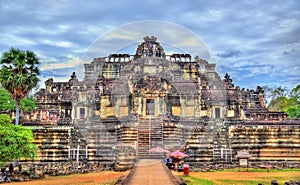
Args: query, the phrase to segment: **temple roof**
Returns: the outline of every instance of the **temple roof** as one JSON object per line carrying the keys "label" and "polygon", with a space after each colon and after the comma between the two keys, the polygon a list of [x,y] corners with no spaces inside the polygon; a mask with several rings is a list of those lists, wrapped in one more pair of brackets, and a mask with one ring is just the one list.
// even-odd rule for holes
{"label": "temple roof", "polygon": [[147,36],[143,38],[144,40],[138,47],[136,51],[136,56],[137,58],[142,57],[150,57],[154,56],[156,57],[160,57],[164,58],[165,57],[165,53],[163,48],[162,47],[159,42],[156,42],[157,38],[153,36]]}

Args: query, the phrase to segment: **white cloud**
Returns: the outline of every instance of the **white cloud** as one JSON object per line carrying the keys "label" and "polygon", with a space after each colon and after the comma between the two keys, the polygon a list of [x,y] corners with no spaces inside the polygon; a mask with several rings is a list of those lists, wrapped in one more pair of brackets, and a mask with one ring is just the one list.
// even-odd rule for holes
{"label": "white cloud", "polygon": [[218,10],[212,9],[206,12],[200,11],[188,11],[183,13],[181,19],[183,19],[185,21],[190,21],[194,24],[203,24],[216,22],[221,20],[222,18],[222,12]]}
{"label": "white cloud", "polygon": [[[54,2],[29,0],[20,2],[15,0],[0,0],[0,51],[5,51],[10,47],[19,47],[36,51],[45,69],[60,69],[66,67],[74,67],[81,56],[89,56],[89,60],[95,57],[105,56],[131,43],[142,41],[144,34],[158,36],[158,40],[169,44],[180,50],[202,57],[211,56],[210,49],[216,54],[218,61],[225,69],[224,74],[228,69],[237,80],[244,81],[245,85],[259,83],[261,79],[254,77],[262,74],[268,76],[263,82],[273,84],[279,81],[278,78],[284,79],[289,83],[296,83],[300,81],[299,61],[300,53],[299,35],[300,31],[300,8],[300,2],[296,0],[271,2],[265,1],[235,1],[231,0],[219,1],[198,1],[180,2],[166,1],[158,3],[154,1],[146,1],[142,4],[138,2],[125,0],[121,2],[77,1],[66,1],[58,0]],[[208,47],[197,47],[199,44],[197,39],[181,34],[180,30],[168,30],[163,24],[144,27],[142,25],[136,28],[125,29],[109,35],[107,33],[117,29],[121,25],[144,20],[167,20],[183,26],[197,35]],[[250,83],[245,76],[252,75],[254,81]],[[92,47],[88,46],[101,39],[101,43]],[[238,54],[234,55],[234,51],[239,51]],[[172,38],[178,42],[171,42]],[[176,51],[171,49],[167,53]]]}
{"label": "white cloud", "polygon": [[106,33],[111,30],[115,28],[115,26],[109,25],[104,25],[98,26],[92,25],[88,25],[87,27],[82,30],[81,30],[77,33],[81,34],[88,35],[95,35],[99,37],[105,33]]}
{"label": "white cloud", "polygon": [[77,67],[78,65],[83,63],[83,61],[82,60],[78,58],[75,58],[66,62],[52,63],[46,63],[48,62],[43,63],[43,67],[42,65],[41,68],[42,70],[57,69],[69,68],[73,67]]}
{"label": "white cloud", "polygon": [[299,27],[300,23],[300,21],[297,19],[282,19],[284,20],[280,20],[278,23],[279,27],[279,30],[278,31],[282,33],[287,33],[291,30],[295,29],[295,28]]}
{"label": "white cloud", "polygon": [[48,40],[44,40],[43,43],[49,45],[59,47],[63,47],[67,48],[71,47],[75,47],[76,46],[72,43],[68,41],[56,41]]}
{"label": "white cloud", "polygon": [[102,39],[104,40],[108,40],[117,39],[124,40],[135,41],[137,37],[137,35],[138,35],[140,34],[132,31],[121,30],[117,32],[112,32],[105,35],[104,36]]}
{"label": "white cloud", "polygon": [[10,33],[5,33],[1,35],[0,40],[1,43],[6,43],[10,46],[8,47],[17,46],[23,46],[32,45],[36,44],[36,42],[27,38],[21,36],[13,35]]}
{"label": "white cloud", "polygon": [[40,62],[43,63],[54,63],[59,62],[57,58],[55,57],[53,57],[47,56],[47,54],[43,52],[36,51],[36,55],[38,56]]}

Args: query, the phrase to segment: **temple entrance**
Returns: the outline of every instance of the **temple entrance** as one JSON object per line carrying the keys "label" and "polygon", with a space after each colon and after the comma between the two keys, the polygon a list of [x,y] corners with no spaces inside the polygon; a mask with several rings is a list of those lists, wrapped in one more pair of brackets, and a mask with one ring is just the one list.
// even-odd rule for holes
{"label": "temple entrance", "polygon": [[150,97],[152,98],[145,97],[147,98],[143,98],[142,116],[142,117],[147,118],[151,118],[149,117],[153,118],[157,117],[157,113],[158,109],[157,111],[159,104],[158,106],[158,102],[156,98],[154,98]]}
{"label": "temple entrance", "polygon": [[155,113],[155,104],[154,99],[146,99],[146,115],[149,116],[156,114]]}

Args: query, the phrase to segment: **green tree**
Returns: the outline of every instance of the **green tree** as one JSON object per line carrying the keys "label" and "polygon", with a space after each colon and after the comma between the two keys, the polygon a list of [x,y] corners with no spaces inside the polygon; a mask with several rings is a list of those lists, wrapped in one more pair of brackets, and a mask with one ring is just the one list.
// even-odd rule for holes
{"label": "green tree", "polygon": [[300,84],[298,84],[295,88],[291,90],[290,95],[292,97],[296,98],[298,102],[299,101],[300,103]]}
{"label": "green tree", "polygon": [[0,88],[0,111],[2,112],[6,112],[11,110],[15,110],[15,102],[12,98],[8,91],[2,88]]}
{"label": "green tree", "polygon": [[287,96],[288,92],[288,89],[285,88],[280,86],[278,87],[262,86],[266,100],[266,105],[269,105],[273,103],[270,101],[277,99],[279,97],[283,97]]}
{"label": "green tree", "polygon": [[0,114],[0,161],[2,162],[6,162],[10,161],[14,159],[25,158],[29,158],[34,159],[37,153],[38,149],[38,148],[33,142],[34,139],[33,136],[31,129],[27,128],[24,128],[24,127],[20,125],[16,125],[12,124],[12,121],[9,115],[4,114]]}
{"label": "green tree", "polygon": [[23,99],[20,101],[20,107],[23,112],[32,112],[35,108],[36,105],[34,99],[30,97],[28,99],[27,97]]}
{"label": "green tree", "polygon": [[286,112],[290,118],[300,118],[300,105],[296,106],[290,106],[288,107]]}
{"label": "green tree", "polygon": [[24,51],[17,49],[11,48],[8,52],[4,52],[0,62],[2,66],[0,70],[0,83],[5,89],[9,91],[12,97],[16,102],[16,115],[15,124],[18,125],[19,121],[19,116],[20,102],[29,92],[31,90],[36,86],[39,80],[38,78],[39,72],[38,66],[39,62],[36,56],[33,52],[29,51]]}
{"label": "green tree", "polygon": [[271,100],[269,104],[268,105],[268,109],[271,111],[276,111],[280,112],[281,111],[285,112],[287,107],[290,106],[290,102],[288,97],[280,96],[275,99]]}
{"label": "green tree", "polygon": [[294,88],[290,91],[283,88],[282,87],[272,88],[267,87],[269,91],[267,97],[269,97],[270,101],[267,106],[268,110],[273,111],[278,111],[287,113],[290,118],[300,118],[300,84]]}
{"label": "green tree", "polygon": [[300,118],[300,85],[299,83],[296,87],[291,90],[289,97],[290,104],[286,109],[286,113],[290,116],[288,117],[295,118]]}
{"label": "green tree", "polygon": [[[9,92],[6,90],[2,88],[0,88],[0,110],[1,112],[5,112],[14,111],[15,109],[15,100],[13,100]],[[35,108],[36,105],[34,99],[31,97],[26,97],[20,101],[20,107],[23,112],[32,112]]]}

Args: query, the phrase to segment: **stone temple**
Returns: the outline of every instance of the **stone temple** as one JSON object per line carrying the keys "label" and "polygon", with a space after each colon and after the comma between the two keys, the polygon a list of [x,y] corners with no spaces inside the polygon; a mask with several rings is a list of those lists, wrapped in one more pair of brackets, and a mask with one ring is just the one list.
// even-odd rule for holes
{"label": "stone temple", "polygon": [[167,55],[162,46],[154,36],[147,36],[137,48],[135,54],[114,54],[104,57],[95,58],[89,63],[84,65],[84,77],[82,81],[78,80],[75,71],[71,75],[69,81],[63,82],[56,82],[51,78],[45,81],[45,89],[41,89],[34,95],[37,105],[36,110],[25,118],[27,125],[32,127],[36,143],[39,147],[39,154],[36,160],[41,162],[84,161],[92,162],[96,161],[111,164],[117,169],[130,169],[136,160],[148,158],[162,158],[162,154],[147,152],[151,148],[159,146],[169,150],[181,149],[190,156],[186,161],[192,166],[207,164],[232,164],[237,163],[237,151],[246,150],[251,154],[250,163],[254,165],[283,162],[293,164],[300,163],[300,120],[287,118],[287,115],[281,112],[270,112],[265,107],[264,93],[261,87],[249,90],[234,85],[230,75],[221,76],[215,71],[216,64],[210,63],[198,56],[193,57],[189,54],[175,54]]}

